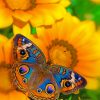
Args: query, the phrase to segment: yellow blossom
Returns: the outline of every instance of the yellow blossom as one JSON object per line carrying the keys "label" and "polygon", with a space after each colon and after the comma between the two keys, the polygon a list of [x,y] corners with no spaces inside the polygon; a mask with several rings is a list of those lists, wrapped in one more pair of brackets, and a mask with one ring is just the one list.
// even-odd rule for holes
{"label": "yellow blossom", "polygon": [[[71,68],[75,71],[82,75],[82,76],[86,78],[88,84],[87,84],[86,88],[89,89],[97,89],[99,84],[97,78],[100,77],[100,38],[99,34],[97,34],[94,22],[88,20],[80,22],[76,17],[74,17],[67,13],[65,17],[61,22],[57,22],[51,26],[44,28],[46,27],[39,28],[38,26],[37,31],[37,38],[32,40],[34,41],[33,42],[42,50],[46,57],[47,62],[49,62],[49,64],[56,64],[66,66],[67,68]],[[95,85],[93,84],[94,82],[95,84]]]}
{"label": "yellow blossom", "polygon": [[26,25],[26,22],[30,22],[33,26],[50,25],[54,23],[54,22],[59,20],[63,18],[66,12],[65,7],[69,5],[70,4],[69,0],[0,0],[0,28],[3,28],[8,26],[14,23],[16,25],[20,27],[24,27],[22,26]]}

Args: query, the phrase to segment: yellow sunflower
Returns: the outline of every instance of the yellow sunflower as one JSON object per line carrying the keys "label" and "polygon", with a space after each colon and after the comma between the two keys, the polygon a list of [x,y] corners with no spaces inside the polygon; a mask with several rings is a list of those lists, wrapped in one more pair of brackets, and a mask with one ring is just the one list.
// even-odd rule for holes
{"label": "yellow sunflower", "polygon": [[[100,36],[95,31],[95,27],[94,23],[90,21],[86,21],[80,22],[76,17],[72,17],[70,14],[66,13],[66,17],[61,22],[57,22],[51,26],[39,28],[38,26],[37,31],[37,39],[35,36],[31,35],[30,27],[29,24],[26,24],[25,27],[21,28],[14,26],[13,31],[15,36],[18,33],[20,33],[24,35],[31,40],[38,46],[40,47],[40,48],[44,53],[46,57],[47,62],[52,63],[63,65],[71,68],[79,73],[85,77],[88,83],[87,88],[88,89],[97,89],[99,84],[96,78],[100,76],[100,52]],[[0,49],[0,55],[4,55],[0,57],[0,69],[4,78],[1,78],[3,79],[0,83],[2,82],[4,84],[0,86],[0,90],[6,91],[6,94],[0,92],[0,98],[2,98],[2,100],[8,100],[13,100],[13,98],[21,98],[21,100],[28,100],[28,98],[22,93],[13,90],[7,93],[7,91],[11,90],[13,88],[9,85],[11,84],[9,80],[8,71],[6,68],[6,66],[3,64],[8,64],[7,65],[11,63],[12,42],[13,37],[9,40],[5,37],[4,36],[0,36],[0,45],[2,49]],[[2,64],[2,62],[6,62],[4,63]],[[6,81],[4,80],[5,79],[6,79]],[[3,67],[3,71],[2,69]]]}
{"label": "yellow sunflower", "polygon": [[[17,33],[21,33],[28,38],[33,41],[36,45],[40,47],[41,51],[42,50],[46,57],[47,62],[54,64],[58,64],[69,67],[76,71],[82,75],[86,78],[88,82],[87,89],[97,89],[99,84],[97,79],[100,75],[100,45],[100,37],[98,33],[100,33],[95,30],[95,24],[91,21],[86,21],[80,22],[76,17],[72,16],[68,13],[66,13],[66,17],[61,22],[57,22],[51,26],[45,27],[38,27],[37,30],[37,38],[31,35],[30,32],[31,34],[30,28],[28,23],[24,28],[20,28],[14,25],[13,29],[15,36]],[[6,53],[8,54],[6,60],[8,64],[10,62],[9,57],[11,53]],[[9,42],[7,42],[5,46],[5,51],[11,43]],[[11,50],[8,51],[11,52]],[[93,85],[94,84],[96,85]]]}
{"label": "yellow sunflower", "polygon": [[86,88],[91,89],[97,89],[99,84],[97,78],[100,77],[100,37],[98,33],[97,35],[95,28],[95,24],[91,21],[85,21],[81,22],[76,18],[67,13],[65,18],[61,22],[57,22],[53,25],[48,27],[42,27],[42,29],[38,27],[37,30],[37,38],[33,38],[33,42],[42,50],[46,57],[47,63],[52,64],[57,64],[72,68],[74,70],[85,77],[88,83]]}
{"label": "yellow sunflower", "polygon": [[13,23],[19,26],[19,27],[23,27],[26,23],[27,22],[29,21],[33,26],[50,25],[54,23],[54,22],[59,20],[63,18],[66,12],[65,7],[69,5],[71,3],[67,0],[0,0],[0,28],[3,28],[8,26],[12,24]]}

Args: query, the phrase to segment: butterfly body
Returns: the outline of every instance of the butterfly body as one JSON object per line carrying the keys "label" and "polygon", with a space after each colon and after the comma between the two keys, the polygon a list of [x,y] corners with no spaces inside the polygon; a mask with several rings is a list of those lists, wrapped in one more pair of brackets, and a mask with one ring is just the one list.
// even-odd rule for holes
{"label": "butterfly body", "polygon": [[15,36],[14,41],[13,55],[14,61],[13,63],[11,76],[14,78],[12,78],[13,83],[17,89],[28,95],[28,97],[29,97],[34,100],[56,100],[59,96],[60,93],[69,94],[74,92],[79,89],[84,87],[86,84],[86,80],[80,75],[72,70],[62,66],[58,65],[48,65],[46,64],[46,60],[44,55],[40,49],[31,41],[25,37],[19,34]]}

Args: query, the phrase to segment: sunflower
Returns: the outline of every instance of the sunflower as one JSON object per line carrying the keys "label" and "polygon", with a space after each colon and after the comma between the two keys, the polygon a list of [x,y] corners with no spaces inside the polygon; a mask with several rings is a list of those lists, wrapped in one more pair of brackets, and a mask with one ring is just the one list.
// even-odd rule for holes
{"label": "sunflower", "polygon": [[33,26],[50,25],[54,23],[54,22],[59,20],[63,18],[66,12],[65,7],[69,5],[71,3],[67,0],[14,0],[16,1],[12,0],[0,0],[0,28],[3,28],[8,26],[12,24],[13,23],[19,26],[20,27],[22,27],[27,24],[25,23],[29,21]]}
{"label": "sunflower", "polygon": [[[25,36],[31,40],[42,50],[46,57],[47,62],[49,62],[49,64],[58,64],[70,67],[77,72],[85,77],[88,83],[86,88],[89,89],[97,89],[99,84],[97,79],[100,75],[100,52],[100,34],[97,34],[94,23],[90,21],[86,21],[80,22],[76,17],[72,16],[68,13],[66,13],[66,17],[59,22],[57,22],[54,24],[50,26],[44,27],[38,27],[37,30],[37,35],[36,37],[32,35],[31,34],[29,23],[22,28],[20,28],[16,26],[13,27],[14,37],[17,33],[21,33]],[[6,62],[3,64],[7,64],[7,65],[11,63],[12,42],[13,36],[12,38],[8,40],[6,37],[2,36],[0,36],[0,45],[2,49],[0,49],[0,55],[4,55],[2,57],[1,56],[2,62]],[[17,91],[11,91],[7,93],[9,94],[0,93],[0,97],[5,99],[2,100],[8,100],[8,97],[10,97],[10,99],[9,100],[13,100],[13,98],[18,98],[16,97],[23,98],[20,100],[26,100],[26,96],[23,94]],[[6,81],[6,85],[4,86],[3,84],[2,89],[4,89],[6,91],[12,90],[11,89],[10,85],[9,80],[8,73],[5,66],[0,62],[0,68],[3,68],[2,74],[5,75],[3,79],[7,79]],[[5,67],[5,71],[4,69]]]}
{"label": "sunflower", "polygon": [[97,89],[99,84],[97,78],[100,77],[100,38],[99,34],[96,33],[95,25],[94,22],[88,20],[80,22],[76,17],[72,16],[68,13],[67,13],[65,18],[60,22],[57,22],[51,26],[47,27],[37,28],[37,38],[33,38],[33,42],[42,50],[45,55],[48,64],[56,64],[65,66],[72,69],[80,74],[86,78],[87,82],[88,83],[86,88],[89,89]]}
{"label": "sunflower", "polygon": [[5,44],[8,39],[4,36],[0,34],[0,63],[4,61],[3,48],[4,43]]}
{"label": "sunflower", "polygon": [[30,99],[26,97],[23,93],[16,91],[11,91],[13,92],[5,93],[0,93],[0,98],[3,100],[19,100],[17,99],[22,100],[30,100]]}

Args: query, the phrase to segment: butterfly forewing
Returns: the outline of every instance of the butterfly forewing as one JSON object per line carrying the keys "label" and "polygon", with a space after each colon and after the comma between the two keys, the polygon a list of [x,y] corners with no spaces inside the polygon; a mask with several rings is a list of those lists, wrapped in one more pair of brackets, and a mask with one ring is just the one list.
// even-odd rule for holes
{"label": "butterfly forewing", "polygon": [[18,34],[17,34],[14,39],[14,48],[13,52],[14,56],[14,60],[20,62],[27,63],[31,63],[42,64],[42,65],[46,63],[46,60],[44,55],[40,49],[30,40],[22,35]]}

